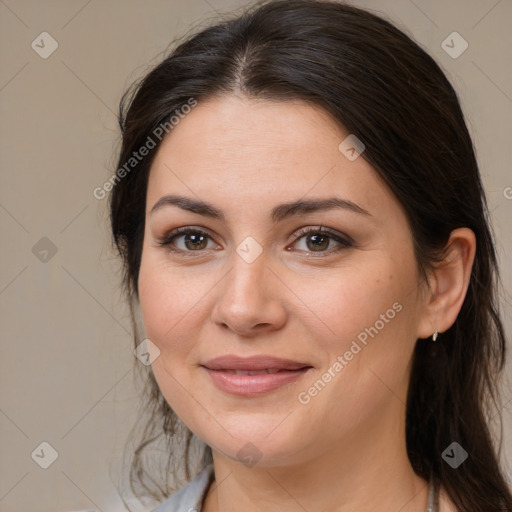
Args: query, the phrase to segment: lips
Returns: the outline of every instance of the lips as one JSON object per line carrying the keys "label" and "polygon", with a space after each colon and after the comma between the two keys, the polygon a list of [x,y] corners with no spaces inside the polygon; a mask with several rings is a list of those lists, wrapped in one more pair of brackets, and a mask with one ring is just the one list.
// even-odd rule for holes
{"label": "lips", "polygon": [[227,373],[239,375],[252,375],[267,374],[271,374],[276,373],[282,371],[291,371],[289,370],[283,370],[272,368],[273,369],[257,370],[235,370],[227,369],[221,370],[219,371],[223,371]]}
{"label": "lips", "polygon": [[285,385],[293,382],[306,373],[312,366],[306,363],[264,355],[244,358],[228,355],[212,359],[200,365],[206,370],[216,387],[222,391],[234,395],[248,397],[264,394],[278,389]]}
{"label": "lips", "polygon": [[269,370],[297,370],[306,367],[310,367],[311,365],[288,359],[278,358],[271,356],[262,355],[243,358],[241,357],[227,355],[211,359],[202,365],[212,370],[258,371]]}

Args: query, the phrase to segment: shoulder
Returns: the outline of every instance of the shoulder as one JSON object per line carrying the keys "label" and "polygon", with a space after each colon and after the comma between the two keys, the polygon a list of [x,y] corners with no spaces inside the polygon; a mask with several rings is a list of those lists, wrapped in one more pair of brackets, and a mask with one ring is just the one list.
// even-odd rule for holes
{"label": "shoulder", "polygon": [[445,489],[441,486],[439,497],[439,508],[440,512],[459,512],[451,500],[448,494]]}
{"label": "shoulder", "polygon": [[187,486],[181,489],[157,507],[151,512],[200,512],[203,501],[213,477],[213,464],[209,464],[192,479]]}

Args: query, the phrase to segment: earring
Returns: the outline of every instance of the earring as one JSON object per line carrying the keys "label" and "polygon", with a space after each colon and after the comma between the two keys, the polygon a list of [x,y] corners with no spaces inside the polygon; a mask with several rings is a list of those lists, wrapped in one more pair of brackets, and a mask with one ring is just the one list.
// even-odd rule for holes
{"label": "earring", "polygon": [[432,341],[435,342],[437,340],[438,336],[438,334],[439,334],[437,330],[433,333],[432,337]]}

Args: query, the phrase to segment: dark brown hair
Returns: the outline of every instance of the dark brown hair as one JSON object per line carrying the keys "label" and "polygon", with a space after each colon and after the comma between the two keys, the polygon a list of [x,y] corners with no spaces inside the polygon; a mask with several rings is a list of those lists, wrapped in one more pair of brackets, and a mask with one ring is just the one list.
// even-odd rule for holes
{"label": "dark brown hair", "polygon": [[[188,38],[122,97],[119,119],[123,139],[117,168],[121,168],[171,114],[189,102],[237,92],[249,97],[282,101],[301,99],[327,111],[337,122],[365,143],[363,156],[383,178],[407,212],[419,267],[425,273],[438,260],[452,230],[464,226],[474,231],[478,244],[467,295],[455,324],[434,343],[418,340],[415,350],[407,403],[406,434],[408,456],[415,472],[427,481],[432,471],[459,510],[477,512],[512,510],[512,497],[498,460],[502,441],[497,451],[491,432],[491,418],[501,418],[499,411],[498,378],[505,362],[505,337],[498,310],[498,270],[484,192],[472,143],[456,93],[437,63],[417,44],[389,22],[366,11],[337,2],[305,0],[280,0],[260,3],[234,19],[224,20]],[[159,499],[167,497],[180,479],[187,480],[211,457],[208,446],[191,462],[189,449],[194,436],[180,422],[159,391],[151,370],[147,374],[147,400],[149,417],[131,467],[132,491]],[[116,183],[109,199],[113,239],[124,264],[124,287],[133,309],[138,301],[138,277],[143,242],[148,174],[159,144]],[[145,469],[142,454],[163,438],[168,465],[153,475]],[[455,470],[442,459],[442,452],[455,440],[470,454],[467,460]],[[169,474],[176,475],[182,469],[174,483],[169,483]],[[185,437],[184,445],[176,442]]]}

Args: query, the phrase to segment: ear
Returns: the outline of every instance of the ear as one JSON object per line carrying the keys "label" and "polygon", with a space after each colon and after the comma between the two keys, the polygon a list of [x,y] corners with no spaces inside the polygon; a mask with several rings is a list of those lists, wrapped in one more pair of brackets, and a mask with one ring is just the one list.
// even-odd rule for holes
{"label": "ear", "polygon": [[476,248],[476,239],[473,231],[468,228],[459,228],[453,230],[446,245],[444,258],[430,273],[428,278],[429,286],[425,297],[417,334],[418,338],[429,338],[436,330],[441,333],[449,329],[454,323],[461,309],[469,284]]}

